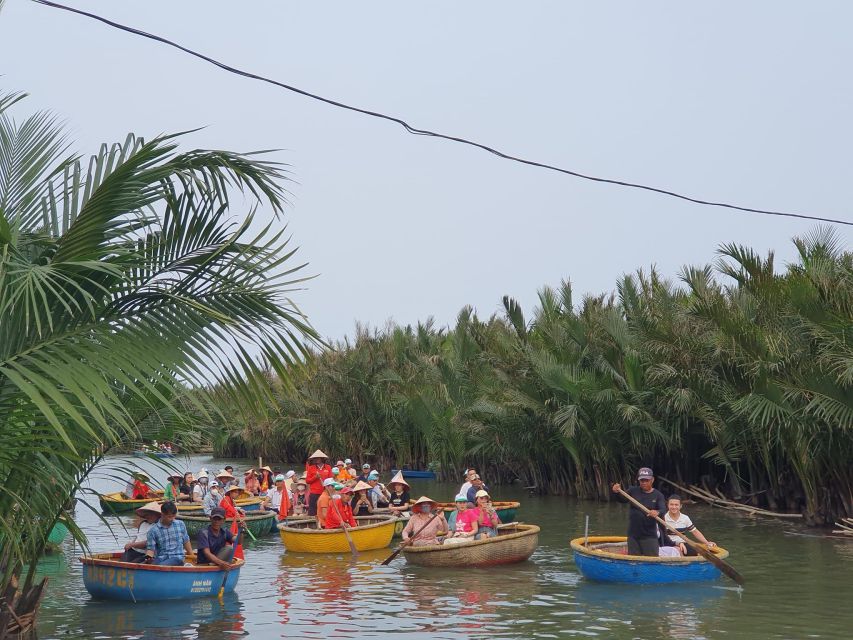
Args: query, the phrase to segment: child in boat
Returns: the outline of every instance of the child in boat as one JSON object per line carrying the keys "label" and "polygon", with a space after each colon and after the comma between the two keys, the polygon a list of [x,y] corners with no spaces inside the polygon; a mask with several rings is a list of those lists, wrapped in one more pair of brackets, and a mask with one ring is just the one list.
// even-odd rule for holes
{"label": "child in boat", "polygon": [[[701,543],[705,544],[709,548],[714,548],[717,544],[706,539],[704,535],[695,527],[690,518],[681,512],[681,499],[679,495],[673,494],[668,498],[667,505],[667,511],[664,517],[664,521],[670,526],[683,534],[689,532]],[[681,536],[674,535],[667,530],[665,539],[663,543],[666,547],[677,549],[680,555],[687,556],[695,556],[699,554],[691,547],[685,544]]]}

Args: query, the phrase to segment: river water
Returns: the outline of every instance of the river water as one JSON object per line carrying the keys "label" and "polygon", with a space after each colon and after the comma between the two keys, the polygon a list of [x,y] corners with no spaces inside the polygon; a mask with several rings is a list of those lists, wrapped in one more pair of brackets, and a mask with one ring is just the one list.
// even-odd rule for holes
{"label": "river water", "polygon": [[[370,638],[378,636],[414,638],[564,638],[576,636],[620,639],[765,638],[853,638],[853,541],[823,538],[801,525],[764,518],[752,518],[699,505],[686,505],[685,510],[708,538],[731,550],[730,561],[748,581],[743,591],[723,577],[718,582],[673,586],[627,586],[591,583],[581,578],[571,558],[569,539],[583,534],[586,514],[590,516],[590,535],[624,535],[628,506],[576,501],[559,497],[528,497],[519,487],[495,487],[493,499],[522,501],[516,520],[541,526],[540,546],[529,562],[497,568],[446,570],[408,566],[402,555],[387,568],[380,565],[390,550],[363,552],[355,562],[346,555],[286,554],[279,538],[273,536],[246,543],[246,562],[236,590],[221,602],[215,597],[189,601],[128,604],[92,600],[83,586],[77,545],[67,539],[61,553],[43,559],[40,572],[51,577],[39,618],[38,638],[219,639],[242,635],[254,638]],[[88,536],[92,551],[120,550],[127,537],[122,526],[130,526],[133,517],[106,516],[112,531],[99,519],[97,497],[82,492],[74,518]],[[111,457],[94,471],[87,488],[101,493],[121,490],[122,469],[136,465],[158,478],[166,476],[152,461]],[[239,470],[251,465],[246,461],[197,457],[172,461],[180,470],[219,469],[230,461]],[[423,495],[450,502],[458,487],[413,479],[412,497]]]}

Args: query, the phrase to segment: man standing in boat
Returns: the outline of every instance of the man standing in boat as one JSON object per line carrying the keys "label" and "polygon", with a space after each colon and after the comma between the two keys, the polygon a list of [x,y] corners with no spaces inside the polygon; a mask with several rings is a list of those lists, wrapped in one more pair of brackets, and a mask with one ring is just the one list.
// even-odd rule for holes
{"label": "man standing in boat", "polygon": [[[638,478],[639,486],[628,487],[625,492],[646,507],[649,511],[648,516],[632,505],[629,512],[629,520],[627,536],[627,549],[629,555],[637,555],[658,557],[659,551],[658,525],[654,518],[666,512],[667,504],[663,494],[658,490],[653,488],[654,476],[651,468],[645,467],[638,470]],[[618,494],[622,487],[618,482],[612,486],[612,491]],[[617,499],[624,503],[628,501],[619,494]]]}
{"label": "man standing in boat", "polygon": [[309,507],[308,514],[312,516],[317,516],[317,502],[324,490],[323,481],[332,477],[330,465],[328,463],[328,457],[325,453],[318,449],[309,457],[306,467],[306,478],[309,488]]}

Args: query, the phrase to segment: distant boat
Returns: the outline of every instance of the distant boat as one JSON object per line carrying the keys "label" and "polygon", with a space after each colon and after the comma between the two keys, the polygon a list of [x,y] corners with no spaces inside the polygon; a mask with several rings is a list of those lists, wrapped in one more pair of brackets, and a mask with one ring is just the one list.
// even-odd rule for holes
{"label": "distant boat", "polygon": [[140,458],[153,456],[162,459],[175,458],[176,454],[173,452],[160,451],[156,451],[134,450],[133,455]]}
{"label": "distant boat", "polygon": [[[718,568],[702,556],[664,557],[651,557],[627,555],[627,538],[623,536],[592,536],[587,539],[583,538],[576,538],[571,541],[575,564],[584,577],[593,581],[638,584],[675,583],[714,580],[722,575]],[[729,556],[728,551],[720,547],[714,547],[712,551],[720,560]]]}
{"label": "distant boat", "polygon": [[436,479],[436,475],[435,472],[427,470],[413,470],[405,468],[401,470],[397,469],[392,469],[392,474],[398,473],[398,471],[402,471],[404,478],[427,479]]}
{"label": "distant boat", "polygon": [[[122,562],[120,553],[103,553],[82,557],[84,586],[93,597],[109,600],[116,600],[137,602],[196,598],[217,595],[225,577],[225,593],[234,591],[244,560],[236,560],[232,569],[226,573],[215,565],[160,566],[147,564]],[[196,556],[188,556],[187,561],[194,561]]]}

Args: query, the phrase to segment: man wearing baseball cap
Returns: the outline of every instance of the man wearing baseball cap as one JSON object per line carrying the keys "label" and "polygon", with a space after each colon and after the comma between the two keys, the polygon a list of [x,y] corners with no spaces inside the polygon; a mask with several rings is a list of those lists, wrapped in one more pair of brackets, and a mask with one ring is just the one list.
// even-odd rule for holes
{"label": "man wearing baseball cap", "polygon": [[197,558],[197,564],[215,564],[226,571],[231,569],[228,561],[231,557],[231,549],[234,539],[233,533],[222,527],[225,519],[225,509],[216,506],[210,514],[210,525],[199,532],[197,538],[198,549]]}
{"label": "man wearing baseball cap", "polygon": [[[667,512],[667,503],[662,493],[658,490],[653,488],[654,476],[651,468],[644,467],[639,469],[638,474],[639,486],[631,486],[626,489],[626,493],[646,507],[649,511],[648,516],[632,505],[629,512],[629,520],[627,536],[628,554],[658,557],[659,551],[658,524],[653,518]],[[618,494],[621,488],[620,483],[615,483],[612,487],[613,492]],[[623,502],[628,502],[623,496],[618,495],[617,499]]]}

